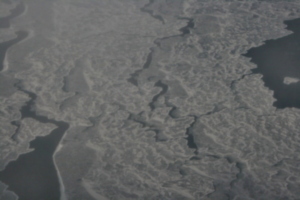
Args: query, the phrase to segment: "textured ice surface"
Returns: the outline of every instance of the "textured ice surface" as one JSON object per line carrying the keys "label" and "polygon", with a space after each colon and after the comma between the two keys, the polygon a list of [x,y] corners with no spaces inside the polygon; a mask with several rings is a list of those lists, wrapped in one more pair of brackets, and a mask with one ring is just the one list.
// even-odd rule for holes
{"label": "textured ice surface", "polygon": [[[15,37],[14,32],[25,29],[29,34],[28,38],[8,49],[5,60],[5,68],[0,77],[7,87],[0,91],[1,168],[20,154],[28,151],[28,144],[35,136],[50,133],[55,127],[51,124],[44,124],[31,119],[22,119],[17,143],[10,139],[18,128],[10,123],[21,118],[20,109],[30,99],[26,94],[14,87],[14,82],[21,81],[24,89],[36,94],[37,98],[33,108],[37,114],[60,121],[71,124],[54,157],[61,176],[68,199],[111,199],[175,200],[192,199],[215,200],[234,199],[238,200],[299,199],[300,176],[299,155],[299,124],[300,110],[292,108],[277,110],[273,105],[273,93],[265,87],[260,75],[250,73],[255,66],[249,59],[241,55],[251,48],[261,45],[266,40],[279,38],[292,33],[285,29],[284,20],[300,17],[300,4],[296,1],[252,1],[224,0],[220,1],[198,0],[139,0],[54,0],[25,0],[26,11],[22,16],[14,19],[9,29],[0,30],[0,41],[7,41]],[[0,12],[4,17],[18,2],[13,0],[11,4],[0,2]],[[290,85],[295,79],[285,79]]]}

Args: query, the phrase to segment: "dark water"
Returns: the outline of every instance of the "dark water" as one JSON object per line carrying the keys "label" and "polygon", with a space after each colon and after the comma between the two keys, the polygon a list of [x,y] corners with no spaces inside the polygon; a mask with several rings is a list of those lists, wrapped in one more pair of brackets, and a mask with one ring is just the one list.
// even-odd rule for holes
{"label": "dark water", "polygon": [[[19,128],[22,120],[26,118],[31,118],[40,122],[41,123],[51,123],[57,126],[49,135],[42,137],[38,137],[30,142],[30,148],[35,149],[31,152],[26,154],[20,155],[16,161],[10,162],[0,174],[0,181],[8,185],[8,189],[14,192],[18,195],[20,200],[60,200],[60,186],[58,176],[53,159],[53,155],[61,139],[69,126],[66,122],[51,120],[44,116],[37,115],[33,109],[37,95],[24,89],[19,83],[14,86],[19,90],[27,94],[31,99],[20,109],[21,115],[21,120],[11,122],[11,124],[17,127],[16,132],[12,135],[12,140],[18,142]],[[26,38],[29,34],[25,31],[19,31],[15,33],[17,36],[16,38],[6,42],[0,43],[0,73],[3,69],[3,63],[7,50],[13,45]],[[25,10],[23,4],[19,4],[16,8],[11,11],[11,15],[0,19],[0,28],[9,28],[10,24],[9,20],[21,14]]]}
{"label": "dark water", "polygon": [[[20,121],[26,118],[31,118],[41,123],[50,123],[58,126],[49,135],[42,137],[38,137],[30,142],[30,148],[34,149],[34,151],[18,156],[20,157],[15,161],[10,162],[0,174],[0,180],[8,185],[8,189],[14,192],[18,195],[20,200],[58,200],[60,197],[60,186],[57,173],[52,156],[62,137],[69,127],[67,123],[50,119],[44,116],[38,115],[36,113],[33,109],[37,96],[33,93],[23,89],[21,85],[17,84],[14,86],[19,90],[27,94],[31,99],[20,109],[21,115],[21,120],[12,122],[13,125],[20,126]],[[18,134],[19,127],[17,130],[12,139],[18,142]]]}
{"label": "dark water", "polygon": [[19,31],[14,33],[18,36],[17,37],[11,40],[4,42],[0,43],[0,72],[2,71],[4,66],[3,67],[3,62],[5,58],[6,53],[9,48],[10,47],[15,44],[21,41],[27,37],[28,35],[29,34],[25,31]]}
{"label": "dark water", "polygon": [[[13,125],[20,126],[20,121],[26,118],[31,118],[42,123],[50,123],[58,126],[49,135],[42,137],[38,137],[30,142],[30,148],[34,149],[34,151],[19,156],[17,160],[9,163],[4,170],[0,172],[0,181],[8,185],[8,189],[14,192],[18,195],[20,200],[59,200],[60,196],[60,185],[57,172],[54,164],[53,157],[52,157],[61,139],[66,131],[70,127],[67,123],[50,119],[44,116],[37,115],[35,111],[32,109],[37,98],[36,94],[23,89],[21,85],[17,84],[14,86],[19,90],[27,94],[31,99],[20,109],[21,115],[21,120],[12,122]],[[12,139],[18,142],[18,132],[19,128],[18,128]]]}
{"label": "dark water", "polygon": [[0,172],[0,180],[9,186],[8,189],[14,192],[18,195],[20,200],[59,200],[60,196],[60,185],[57,172],[54,164],[53,157],[52,157],[61,139],[69,126],[66,122],[51,120],[44,116],[37,115],[32,109],[37,98],[36,94],[23,89],[21,85],[17,84],[14,86],[19,90],[27,94],[31,99],[20,109],[21,115],[21,119],[18,121],[13,121],[12,124],[18,126],[17,130],[12,139],[18,141],[20,121],[26,118],[31,118],[42,123],[50,123],[58,126],[49,135],[42,137],[38,137],[30,142],[30,148],[35,150],[26,154],[20,155],[18,159],[9,163],[4,170]]}
{"label": "dark water", "polygon": [[30,147],[35,149],[32,152],[22,155],[15,161],[10,162],[3,171],[0,172],[0,180],[9,186],[8,189],[14,192],[18,195],[20,200],[60,200],[60,186],[56,169],[55,168],[52,156],[57,146],[63,135],[68,128],[68,124],[63,122],[54,122],[59,127],[54,130],[48,135],[44,137],[38,137],[31,142],[30,143]]}
{"label": "dark water", "polygon": [[[0,73],[3,69],[3,62],[8,48],[24,39],[28,36],[28,33],[25,31],[18,31],[14,33],[18,36],[17,37],[9,41],[4,42],[0,43]],[[0,18],[0,28],[9,28],[10,26],[10,20],[20,15],[25,11],[25,7],[23,3],[19,3],[15,8],[10,11],[10,15],[2,18]]]}
{"label": "dark water", "polygon": [[257,68],[253,69],[253,73],[258,73],[263,75],[262,79],[267,87],[273,91],[275,99],[274,106],[278,108],[282,108],[293,107],[300,108],[300,82],[294,83],[288,85],[284,83],[284,77],[290,77],[300,79],[300,19],[296,19],[283,22],[287,25],[287,29],[293,31],[293,34],[274,40],[267,40],[264,45],[254,48],[250,49],[244,56],[252,58],[251,61],[257,65]]}
{"label": "dark water", "polygon": [[[9,28],[10,26],[10,21],[11,19],[16,17],[20,15],[25,11],[25,7],[23,3],[19,3],[21,4],[18,4],[15,8],[10,11],[10,15],[7,16],[0,19],[0,28]],[[8,0],[7,2],[9,2]]]}

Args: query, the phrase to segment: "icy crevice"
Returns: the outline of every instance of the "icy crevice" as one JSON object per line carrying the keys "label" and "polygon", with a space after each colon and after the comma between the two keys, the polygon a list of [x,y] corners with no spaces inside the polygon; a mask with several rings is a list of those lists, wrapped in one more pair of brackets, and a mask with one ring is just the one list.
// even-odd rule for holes
{"label": "icy crevice", "polygon": [[247,166],[243,162],[239,161],[236,159],[230,156],[226,156],[224,157],[229,164],[235,163],[235,167],[239,170],[238,171],[235,176],[237,177],[231,181],[230,180],[230,185],[232,188],[236,185],[238,181],[243,179],[245,170],[246,170]]}
{"label": "icy crevice", "polygon": [[[194,19],[190,18],[177,18],[183,20],[187,20],[187,25],[179,29],[180,34],[173,35],[155,39],[153,43],[157,46],[155,47],[151,47],[144,64],[142,68],[135,71],[130,76],[127,81],[137,87],[139,87],[139,83],[138,80],[140,75],[146,70],[150,68],[152,63],[156,47],[159,48],[161,47],[161,41],[169,39],[175,37],[184,37],[191,33],[190,29],[194,28]],[[159,137],[164,134],[162,134],[162,130],[158,126],[148,122],[141,117],[143,112],[137,115],[129,112],[130,114],[128,119],[137,123],[141,124],[143,128],[148,127],[148,130],[156,133],[155,137],[156,141],[164,141],[167,139],[164,137]],[[153,86],[161,88],[160,92],[152,97],[152,100],[148,104],[152,113],[157,107],[157,102],[159,98],[166,95],[170,87],[162,80],[158,80]],[[169,102],[167,97],[165,97],[164,102],[165,106],[170,108],[168,115],[170,118],[175,119],[179,117],[176,113],[178,107],[174,106],[173,104]],[[161,21],[164,25],[164,19],[160,16],[154,15],[153,11],[147,9],[150,5],[154,3],[154,0],[150,0],[148,4],[147,4],[140,10],[149,14],[156,19]],[[187,138],[194,137],[190,135]]]}
{"label": "icy crevice", "polygon": [[198,153],[198,147],[194,140],[194,134],[193,130],[195,125],[197,122],[199,118],[200,117],[194,116],[196,115],[191,115],[191,118],[192,116],[194,120],[193,121],[190,125],[186,130],[185,136],[186,135],[188,137],[184,138],[188,141],[187,142],[188,147],[195,150],[194,153],[196,156]]}
{"label": "icy crevice", "polygon": [[[218,181],[214,181],[213,185],[215,190],[205,196],[212,199],[224,199],[231,200],[235,199],[237,195],[239,195],[243,193],[242,189],[244,183],[243,183],[245,176],[245,172],[247,168],[246,164],[230,156],[220,156],[220,158],[225,159],[228,163],[229,164],[234,164],[238,171],[235,175],[235,179],[226,181],[221,181],[223,180]],[[238,182],[242,181],[242,183]]]}
{"label": "icy crevice", "polygon": [[140,9],[141,11],[147,13],[155,19],[158,20],[163,24],[165,24],[165,22],[164,18],[160,15],[158,15],[154,14],[154,11],[147,8],[148,7],[152,4],[153,4],[155,0],[149,0],[149,3],[145,5],[145,6]]}
{"label": "icy crevice", "polygon": [[156,87],[160,87],[162,89],[158,94],[153,97],[151,102],[148,104],[152,112],[156,107],[155,105],[156,103],[159,98],[167,93],[168,89],[169,88],[167,84],[165,84],[160,80],[156,82],[154,86]]}
{"label": "icy crevice", "polygon": [[169,90],[169,85],[160,80],[153,85],[156,87],[160,87],[161,89],[161,90],[158,94],[153,97],[151,102],[147,105],[150,107],[151,111],[154,111],[156,107],[156,104],[160,97],[165,97],[164,102],[165,106],[171,109],[170,110],[168,113],[169,117],[171,117],[173,119],[177,119],[179,117],[177,113],[176,115],[176,112],[178,108],[176,106],[169,102],[168,96],[166,96]]}
{"label": "icy crevice", "polygon": [[192,18],[181,18],[179,19],[186,20],[187,20],[187,25],[183,27],[180,29],[178,30],[183,33],[180,35],[183,36],[184,36],[191,33],[191,31],[189,31],[195,27],[194,19]]}
{"label": "icy crevice", "polygon": [[153,48],[150,48],[150,52],[147,57],[146,61],[142,68],[142,69],[137,70],[129,76],[131,76],[131,77],[127,79],[127,81],[134,85],[138,87],[138,78],[139,76],[143,71],[144,70],[149,68],[152,61],[153,52],[154,52]]}
{"label": "icy crevice", "polygon": [[[153,56],[155,52],[155,47],[151,47],[150,50],[149,54],[148,54],[145,62],[142,68],[135,71],[133,72],[135,73],[130,74],[130,78],[127,79],[128,82],[138,87],[138,78],[141,73],[143,73],[143,71],[149,68],[150,68],[152,62]],[[179,19],[186,20],[187,20],[187,25],[179,29],[179,30],[181,33],[182,34],[173,35],[160,38],[156,38],[153,43],[157,46],[156,47],[160,48],[161,44],[160,43],[161,41],[175,37],[183,37],[191,33],[190,30],[194,28],[194,19],[190,18],[181,18]],[[154,0],[150,0],[151,2]]]}
{"label": "icy crevice", "polygon": [[144,119],[143,118],[141,115],[144,113],[142,112],[143,113],[136,114],[130,113],[130,116],[129,114],[128,120],[131,120],[142,125],[143,128],[147,127],[152,129],[153,128],[155,127],[150,123],[148,122]]}
{"label": "icy crevice", "polygon": [[[195,150],[194,153],[196,155],[189,159],[191,160],[197,160],[201,159],[196,156],[199,154],[198,149],[199,148],[194,139],[194,127],[201,117],[206,116],[208,116],[216,113],[222,111],[220,110],[226,109],[219,106],[220,105],[215,105],[213,109],[210,111],[206,113],[199,115],[200,116],[194,115],[188,115],[194,119],[193,121],[190,125],[186,130],[185,135],[187,136],[186,138],[188,147]],[[220,158],[220,156],[214,155],[204,155],[207,156],[214,156]]]}
{"label": "icy crevice", "polygon": [[242,80],[246,77],[255,74],[252,72],[250,73],[244,74],[240,77],[237,79],[231,81],[230,86],[231,92],[232,90],[235,95],[236,93],[235,87],[238,82]]}
{"label": "icy crevice", "polygon": [[162,137],[162,131],[160,127],[159,127],[155,124],[148,122],[145,118],[144,120],[142,116],[143,112],[136,115],[137,114],[130,113],[128,120],[130,120],[142,125],[142,128],[145,128],[147,132],[148,131],[152,131],[156,134],[155,135],[154,137],[156,142],[162,142],[167,140],[166,138]]}

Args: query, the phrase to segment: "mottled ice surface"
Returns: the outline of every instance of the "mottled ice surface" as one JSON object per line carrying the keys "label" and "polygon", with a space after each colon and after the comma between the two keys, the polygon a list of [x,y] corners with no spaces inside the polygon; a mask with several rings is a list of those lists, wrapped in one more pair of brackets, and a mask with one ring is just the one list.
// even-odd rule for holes
{"label": "mottled ice surface", "polygon": [[[38,95],[33,108],[37,114],[69,123],[70,127],[58,148],[54,157],[65,189],[64,194],[68,200],[129,200],[133,199],[150,200],[223,200],[229,199],[242,200],[291,200],[300,199],[300,110],[295,108],[277,109],[273,106],[273,92],[265,87],[260,75],[250,73],[256,66],[243,56],[250,48],[260,46],[266,40],[279,38],[292,33],[285,29],[283,21],[300,17],[300,1],[252,0],[149,0],[62,0],[32,0],[24,2],[26,9],[22,15],[12,20],[10,29],[0,29],[0,42],[7,41],[15,37],[15,31],[22,30],[29,32],[29,37],[7,50],[4,69],[0,74],[0,168],[3,169],[8,162],[16,159],[19,154],[29,152],[29,143],[34,137],[49,134],[56,126],[52,124],[44,124],[29,118],[21,120],[19,129],[10,123],[21,118],[19,110],[31,98],[14,86],[14,82],[21,82],[24,89]],[[10,1],[13,3],[0,2],[0,16],[6,16],[19,1]],[[2,199],[15,199],[11,193],[2,189]],[[287,78],[286,85],[300,80]],[[11,139],[17,130],[17,142]]]}

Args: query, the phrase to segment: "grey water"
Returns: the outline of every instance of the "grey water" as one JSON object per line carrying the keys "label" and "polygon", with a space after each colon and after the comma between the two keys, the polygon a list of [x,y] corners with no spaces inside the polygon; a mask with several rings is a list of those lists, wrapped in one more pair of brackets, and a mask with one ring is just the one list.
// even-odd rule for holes
{"label": "grey water", "polygon": [[272,40],[267,40],[264,45],[250,49],[244,56],[251,58],[251,62],[255,63],[257,66],[257,68],[253,69],[253,73],[258,73],[263,75],[262,79],[267,87],[274,92],[274,97],[276,100],[273,105],[276,107],[281,109],[291,107],[300,108],[300,82],[293,83],[289,84],[284,83],[284,78],[289,77],[293,78],[300,79],[300,17],[299,19],[289,20],[283,22],[287,25],[287,29],[293,31],[293,33],[284,37],[278,39]]}
{"label": "grey water", "polygon": [[[53,123],[57,128],[47,135],[42,137],[37,137],[30,142],[30,147],[33,151],[21,155],[14,161],[10,162],[6,165],[4,170],[0,171],[0,181],[8,185],[8,189],[14,192],[19,196],[19,200],[60,200],[60,185],[58,176],[54,162],[53,155],[58,145],[64,134],[69,127],[68,123],[51,119],[44,116],[37,115],[33,109],[37,96],[35,93],[25,90],[20,83],[14,85],[18,90],[27,94],[30,98],[20,110],[21,115],[21,119],[16,121],[12,121],[11,124],[17,127],[16,131],[12,136],[13,141],[18,142],[19,129],[21,125],[21,121],[26,118],[31,118],[42,123]],[[3,63],[7,50],[12,46],[26,38],[29,34],[25,31],[18,31],[14,34],[18,36],[12,40],[0,43],[0,73],[3,69]],[[8,17],[0,18],[0,28],[9,28],[10,24],[9,20],[21,14],[25,10],[23,4],[19,4],[15,9],[13,9]]]}

